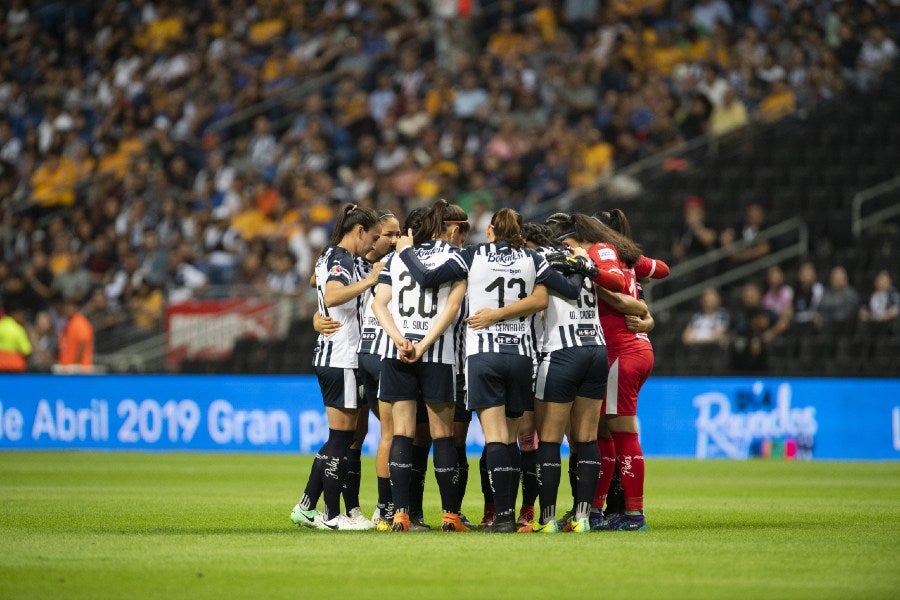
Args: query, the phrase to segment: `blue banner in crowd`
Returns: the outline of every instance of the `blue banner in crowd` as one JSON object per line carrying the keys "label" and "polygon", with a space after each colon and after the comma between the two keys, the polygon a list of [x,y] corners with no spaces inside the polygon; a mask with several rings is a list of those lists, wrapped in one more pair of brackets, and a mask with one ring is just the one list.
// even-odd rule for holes
{"label": "blue banner in crowd", "polygon": [[[66,449],[315,452],[327,438],[328,427],[316,378],[309,376],[59,376],[27,375],[0,377],[0,449]],[[651,378],[641,392],[639,410],[642,446],[646,455],[707,458],[736,458],[761,457],[848,459],[900,459],[900,380],[842,379],[660,378]],[[378,445],[379,424],[371,414],[364,452],[373,455]],[[484,438],[475,418],[469,432],[468,452],[480,453]]]}

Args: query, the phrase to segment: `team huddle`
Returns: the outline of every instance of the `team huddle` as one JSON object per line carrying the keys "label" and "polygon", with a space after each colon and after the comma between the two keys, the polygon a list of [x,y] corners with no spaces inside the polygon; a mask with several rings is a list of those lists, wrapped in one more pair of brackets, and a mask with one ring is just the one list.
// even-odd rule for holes
{"label": "team huddle", "polygon": [[[290,514],[294,524],[326,530],[377,530],[401,532],[430,529],[423,519],[422,500],[428,454],[433,447],[433,468],[441,499],[443,531],[465,532],[477,527],[460,512],[470,474],[465,441],[473,413],[477,414],[486,441],[479,468],[486,511],[479,527],[491,533],[611,530],[647,530],[643,509],[644,462],[637,432],[637,397],[653,366],[653,353],[647,333],[654,326],[640,289],[640,279],[666,277],[666,263],[643,257],[620,210],[589,215],[556,213],[543,224],[522,224],[521,215],[507,208],[495,213],[487,230],[487,243],[465,246],[470,224],[464,209],[441,200],[428,209],[417,209],[408,214],[403,230],[394,215],[354,205],[344,206],[328,246],[317,261],[313,280],[319,300],[313,327],[320,333],[313,361],[329,421],[329,438],[316,455],[303,495]],[[381,420],[381,435],[376,458],[378,503],[371,521],[363,514],[359,501],[361,444],[366,435],[369,409]],[[564,435],[570,445],[569,476],[573,499],[562,516],[556,514],[562,467],[560,449]],[[621,482],[622,504],[607,499],[615,474]],[[516,504],[521,483],[524,498],[517,519]],[[321,496],[325,510],[316,510]]]}

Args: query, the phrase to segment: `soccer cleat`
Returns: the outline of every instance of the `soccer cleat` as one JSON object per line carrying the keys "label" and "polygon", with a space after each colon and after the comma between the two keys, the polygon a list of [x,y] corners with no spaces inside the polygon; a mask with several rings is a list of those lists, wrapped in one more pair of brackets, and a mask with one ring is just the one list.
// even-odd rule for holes
{"label": "soccer cleat", "polygon": [[380,520],[376,525],[375,530],[381,532],[387,532],[392,531],[392,523],[386,520]]}
{"label": "soccer cleat", "polygon": [[376,506],[371,519],[372,522],[377,525],[382,519],[381,515],[381,511],[380,507]]}
{"label": "soccer cleat", "polygon": [[531,523],[534,519],[534,505],[527,505],[523,504],[520,509],[519,515],[516,523],[520,526],[525,526]]}
{"label": "soccer cleat", "polygon": [[433,528],[429,525],[424,522],[424,516],[421,514],[410,514],[410,522],[409,531],[429,531]]}
{"label": "soccer cleat", "polygon": [[469,520],[463,513],[459,513],[460,517],[460,519],[465,526],[470,530],[472,530],[476,529],[476,525]]}
{"label": "soccer cleat", "polygon": [[587,533],[591,531],[591,527],[589,519],[586,517],[578,519],[573,519],[570,523],[570,531],[574,533]]}
{"label": "soccer cleat", "polygon": [[320,513],[316,518],[316,528],[329,531],[343,531],[360,530],[347,515],[339,514],[327,521],[324,514]]}
{"label": "soccer cleat", "polygon": [[591,530],[597,531],[598,530],[608,530],[608,520],[602,511],[596,509],[590,510],[589,517],[588,516]]}
{"label": "soccer cleat", "polygon": [[391,530],[395,532],[406,532],[410,530],[410,518],[408,514],[404,512],[396,512],[394,516],[392,525]]}
{"label": "soccer cleat", "polygon": [[547,523],[541,524],[539,520],[535,520],[531,525],[532,531],[534,533],[559,533],[558,521],[554,519],[550,519]]}
{"label": "soccer cleat", "polygon": [[460,514],[444,512],[442,518],[441,531],[456,532],[466,532],[470,530],[463,522]]}
{"label": "soccer cleat", "polygon": [[375,528],[375,523],[366,518],[359,507],[355,507],[349,511],[347,516],[354,524],[356,530],[370,530]]}
{"label": "soccer cleat", "polygon": [[510,516],[503,518],[495,518],[491,525],[483,530],[487,533],[513,533],[517,532],[518,527],[511,514]]}
{"label": "soccer cleat", "polygon": [[517,530],[518,533],[532,533],[534,532],[534,528],[536,524],[529,523],[529,524],[519,526]]}
{"label": "soccer cleat", "polygon": [[558,531],[571,531],[570,524],[574,516],[574,510],[569,510],[559,519],[557,521]]}
{"label": "soccer cleat", "polygon": [[608,530],[619,531],[648,531],[648,526],[644,514],[642,513],[635,515],[617,515],[610,520],[608,526]]}
{"label": "soccer cleat", "polygon": [[296,525],[312,528],[316,528],[316,518],[320,513],[316,510],[305,510],[301,509],[299,503],[293,508],[290,517],[291,521]]}
{"label": "soccer cleat", "polygon": [[486,504],[484,510],[484,515],[479,525],[480,529],[485,529],[491,526],[495,520],[496,516],[495,509],[493,504]]}

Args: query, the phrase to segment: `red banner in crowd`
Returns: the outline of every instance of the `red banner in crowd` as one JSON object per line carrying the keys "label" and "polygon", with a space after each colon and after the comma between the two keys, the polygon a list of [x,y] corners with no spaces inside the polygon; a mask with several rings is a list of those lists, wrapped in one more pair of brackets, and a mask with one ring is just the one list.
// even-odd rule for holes
{"label": "red banner in crowd", "polygon": [[177,369],[184,358],[220,359],[229,356],[235,341],[240,338],[268,339],[278,335],[279,313],[275,302],[252,299],[229,299],[225,300],[196,300],[169,305],[166,316],[167,346],[167,361],[170,368]]}

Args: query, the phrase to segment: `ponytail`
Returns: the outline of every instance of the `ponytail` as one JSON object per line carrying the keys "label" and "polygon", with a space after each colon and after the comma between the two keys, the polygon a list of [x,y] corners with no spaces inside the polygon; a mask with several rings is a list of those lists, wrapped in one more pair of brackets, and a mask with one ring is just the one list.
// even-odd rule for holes
{"label": "ponytail", "polygon": [[508,208],[502,208],[493,215],[491,222],[496,240],[506,242],[513,248],[521,248],[525,247],[526,241],[522,234],[522,216],[517,212]]}
{"label": "ponytail", "polygon": [[380,222],[378,213],[373,209],[353,204],[347,204],[341,211],[336,222],[330,241],[331,245],[338,245],[345,235],[351,231],[358,225],[362,225],[363,229],[367,231]]}
{"label": "ponytail", "polygon": [[621,209],[615,208],[608,211],[599,211],[593,216],[601,222],[629,239],[633,239],[630,225],[627,218]]}
{"label": "ponytail", "polygon": [[549,225],[534,223],[525,223],[522,228],[522,234],[526,241],[542,248],[556,248],[560,247],[560,243],[554,238],[553,230]]}
{"label": "ponytail", "polygon": [[423,217],[420,226],[414,232],[413,244],[420,244],[439,237],[445,232],[448,226],[455,224],[468,227],[468,216],[462,208],[457,205],[452,205],[443,199],[439,199]]}

